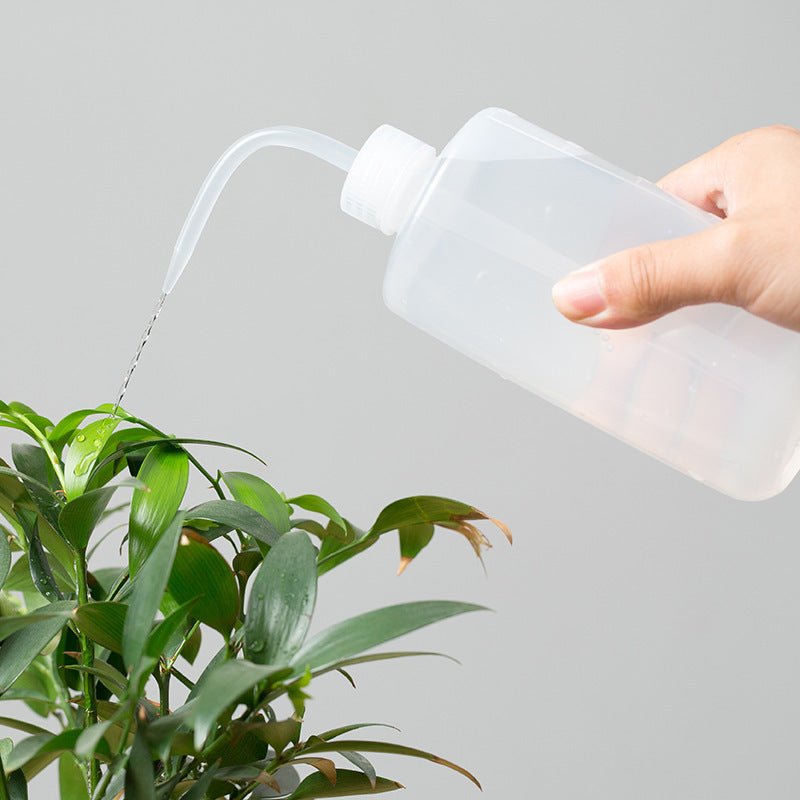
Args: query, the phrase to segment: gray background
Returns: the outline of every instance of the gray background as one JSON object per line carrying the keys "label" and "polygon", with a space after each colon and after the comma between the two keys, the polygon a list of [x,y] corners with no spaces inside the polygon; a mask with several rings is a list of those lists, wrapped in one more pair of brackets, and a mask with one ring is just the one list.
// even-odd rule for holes
{"label": "gray background", "polygon": [[[302,154],[275,151],[259,154],[234,178],[165,313],[129,394],[128,407],[175,433],[216,437],[246,444],[269,457],[269,479],[286,492],[318,491],[363,525],[389,500],[412,493],[438,493],[467,500],[508,522],[517,534],[515,547],[498,544],[487,556],[488,578],[455,535],[442,535],[401,580],[393,578],[397,545],[389,541],[324,581],[319,623],[391,602],[435,596],[484,602],[498,614],[467,617],[423,632],[407,643],[446,650],[465,664],[431,661],[358,668],[358,693],[334,676],[316,685],[308,725],[375,718],[400,724],[407,740],[455,759],[479,772],[488,798],[791,798],[800,793],[800,596],[798,588],[800,482],[772,501],[748,506],[716,494],[492,375],[394,317],[380,302],[382,272],[391,242],[337,210],[342,174]],[[378,123],[391,122],[440,147],[473,111],[502,105],[632,170],[653,178],[738,131],[775,121],[799,125],[800,7],[794,2],[522,2],[190,2],[6,4],[0,14],[2,349],[0,394],[28,402],[49,415],[111,399],[156,295],[178,230],[207,168],[234,138],[254,128],[283,122],[317,128],[358,146]],[[460,777],[426,764],[379,760],[380,769],[407,784],[409,798],[477,796]],[[246,463],[220,452],[206,457],[226,468]]]}

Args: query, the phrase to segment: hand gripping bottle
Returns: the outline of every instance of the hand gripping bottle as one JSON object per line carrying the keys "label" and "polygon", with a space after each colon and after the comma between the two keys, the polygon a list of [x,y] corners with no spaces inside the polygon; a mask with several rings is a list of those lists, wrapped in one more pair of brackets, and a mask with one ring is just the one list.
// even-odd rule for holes
{"label": "hand gripping bottle", "polygon": [[557,312],[551,300],[552,285],[567,273],[620,250],[652,241],[687,235],[718,223],[717,218],[507,111],[490,108],[471,118],[437,156],[431,146],[389,125],[380,126],[357,152],[321,135],[299,129],[272,129],[247,136],[229,150],[206,181],[183,231],[194,229],[188,245],[180,239],[164,291],[169,292],[189,257],[211,207],[233,169],[258,146],[275,143],[307,150],[348,171],[341,197],[342,210],[388,235],[395,235],[384,284],[384,300],[391,310],[431,335],[514,382],[639,449],[735,498],[754,500],[767,498],[783,490],[800,468],[800,336],[731,306],[711,304],[687,308],[636,329],[605,332],[570,323]]}

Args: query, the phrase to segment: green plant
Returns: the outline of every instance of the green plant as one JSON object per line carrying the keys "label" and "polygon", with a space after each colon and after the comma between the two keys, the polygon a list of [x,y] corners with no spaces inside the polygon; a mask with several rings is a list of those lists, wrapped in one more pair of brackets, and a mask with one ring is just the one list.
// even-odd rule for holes
{"label": "green plant", "polygon": [[[125,798],[129,800],[229,798],[282,795],[293,800],[378,793],[401,788],[399,783],[377,776],[366,753],[389,753],[426,759],[449,767],[478,783],[465,769],[424,751],[364,735],[361,723],[309,735],[302,729],[309,682],[336,669],[349,680],[348,668],[360,663],[425,654],[405,651],[373,652],[378,645],[437,621],[481,608],[472,604],[443,601],[416,602],[367,612],[307,638],[319,576],[343,564],[390,532],[399,533],[401,569],[430,542],[436,526],[463,534],[478,554],[490,543],[473,523],[488,517],[470,505],[437,497],[410,497],[386,506],[368,531],[358,529],[325,500],[312,494],[286,498],[254,473],[211,473],[194,454],[194,445],[232,445],[168,436],[140,418],[108,406],[74,412],[55,425],[23,404],[0,402],[0,425],[28,434],[32,442],[13,445],[11,464],[0,460],[0,700],[18,699],[49,721],[49,728],[2,716],[0,724],[29,735],[19,741],[0,739],[0,800],[26,798],[28,781],[57,758],[63,799]],[[92,561],[98,542],[116,531],[127,550],[127,566],[98,569]],[[182,511],[191,469],[210,484],[214,499]],[[196,663],[202,635],[214,630],[224,643],[207,664]],[[185,700],[174,708],[176,682]],[[341,769],[331,758],[348,760],[351,769]],[[300,782],[295,766],[312,770]],[[127,514],[126,524],[112,526],[119,514]],[[127,493],[130,501],[115,505]]]}

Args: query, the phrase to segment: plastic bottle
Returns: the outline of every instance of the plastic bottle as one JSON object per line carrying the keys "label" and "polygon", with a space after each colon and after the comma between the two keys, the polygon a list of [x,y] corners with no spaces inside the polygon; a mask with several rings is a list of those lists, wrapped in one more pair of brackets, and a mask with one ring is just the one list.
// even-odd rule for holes
{"label": "plastic bottle", "polygon": [[557,312],[551,300],[551,287],[562,275],[614,252],[650,241],[686,235],[719,222],[716,218],[507,111],[489,108],[470,119],[438,156],[431,146],[390,126],[378,127],[354,158],[338,165],[349,170],[340,199],[343,210],[387,234],[396,234],[384,283],[384,299],[389,308],[413,324],[507,378],[641,450],[735,498],[751,500],[765,499],[783,490],[800,468],[800,335],[720,303],[687,308],[637,329],[603,332],[570,323]]}

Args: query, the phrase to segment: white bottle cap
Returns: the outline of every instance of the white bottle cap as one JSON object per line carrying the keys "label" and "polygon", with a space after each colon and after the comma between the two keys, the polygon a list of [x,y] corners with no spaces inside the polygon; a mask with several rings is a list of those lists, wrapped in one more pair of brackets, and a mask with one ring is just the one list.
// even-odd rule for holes
{"label": "white bottle cap", "polygon": [[341,207],[344,212],[390,235],[398,231],[410,212],[432,169],[436,159],[435,148],[400,130],[388,125],[382,125],[371,134],[358,153],[345,181],[341,195]]}

